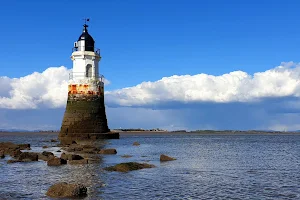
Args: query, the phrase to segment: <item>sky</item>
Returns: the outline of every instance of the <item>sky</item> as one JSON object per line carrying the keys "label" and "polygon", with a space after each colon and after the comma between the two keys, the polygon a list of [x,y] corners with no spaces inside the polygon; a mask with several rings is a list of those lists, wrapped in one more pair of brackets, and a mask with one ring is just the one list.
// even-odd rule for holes
{"label": "sky", "polygon": [[254,0],[250,1],[226,0],[195,1],[159,0],[146,1],[134,0],[101,0],[69,1],[65,0],[35,1],[10,0],[2,2],[0,9],[1,36],[0,63],[0,129],[18,128],[31,130],[38,129],[59,129],[60,127],[66,102],[68,74],[72,66],[71,56],[73,44],[82,33],[83,18],[90,18],[89,32],[96,41],[96,47],[101,49],[100,73],[106,77],[105,94],[106,111],[110,128],[162,128],[170,130],[183,129],[191,130],[200,129],[232,129],[247,130],[252,129],[275,130],[300,130],[300,105],[299,101],[300,91],[300,64],[299,10],[300,2],[293,0],[286,1]]}

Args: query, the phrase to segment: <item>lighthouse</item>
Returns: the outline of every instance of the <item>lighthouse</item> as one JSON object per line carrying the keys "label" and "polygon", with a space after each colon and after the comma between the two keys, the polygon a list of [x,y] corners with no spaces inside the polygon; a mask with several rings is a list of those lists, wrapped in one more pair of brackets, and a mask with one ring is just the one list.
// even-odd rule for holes
{"label": "lighthouse", "polygon": [[95,42],[92,36],[89,34],[88,30],[87,19],[84,24],[82,33],[74,44],[72,51],[71,59],[73,62],[73,68],[69,74],[68,95],[67,103],[59,135],[61,142],[66,144],[83,140],[108,139],[119,139],[119,133],[111,133],[107,123],[104,101],[104,76],[99,73],[99,63],[101,59],[100,49],[95,48]]}

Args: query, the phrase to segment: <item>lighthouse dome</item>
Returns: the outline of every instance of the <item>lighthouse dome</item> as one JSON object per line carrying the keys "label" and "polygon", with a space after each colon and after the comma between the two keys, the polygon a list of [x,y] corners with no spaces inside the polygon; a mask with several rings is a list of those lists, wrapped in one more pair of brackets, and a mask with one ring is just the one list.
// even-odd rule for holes
{"label": "lighthouse dome", "polygon": [[83,32],[78,39],[78,42],[80,42],[84,41],[85,51],[94,51],[94,44],[95,42],[91,35],[89,34],[87,28],[88,27],[85,23],[84,27]]}

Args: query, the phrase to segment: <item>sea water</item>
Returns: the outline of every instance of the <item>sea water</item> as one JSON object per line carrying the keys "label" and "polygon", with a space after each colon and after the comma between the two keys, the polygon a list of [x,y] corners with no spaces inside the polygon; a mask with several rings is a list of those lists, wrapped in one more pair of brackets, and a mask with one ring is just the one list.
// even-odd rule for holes
{"label": "sea water", "polygon": [[[10,157],[0,160],[0,199],[49,199],[44,195],[50,186],[58,182],[81,183],[87,186],[89,195],[83,199],[300,199],[300,135],[273,135],[269,134],[259,135],[242,134],[238,135],[229,134],[215,135],[202,135],[182,133],[183,134],[137,134],[123,134],[119,140],[109,140],[105,142],[105,148],[116,148],[118,152],[116,155],[103,155],[100,163],[84,165],[64,165],[56,167],[48,166],[45,161],[22,163],[5,164]],[[11,141],[15,143],[31,143],[32,151],[40,152],[44,150],[56,152],[60,147],[51,147],[47,149],[41,149],[43,145],[51,146],[50,142],[45,142],[58,136],[53,134],[28,134],[0,135],[0,141]],[[132,171],[127,173],[113,172],[107,172],[102,168],[123,162],[132,162],[130,161],[154,164],[155,168]],[[178,160],[160,163],[159,158],[162,153],[176,158]],[[132,146],[135,141],[139,142],[141,146]],[[133,156],[129,158],[120,157],[125,154]]]}

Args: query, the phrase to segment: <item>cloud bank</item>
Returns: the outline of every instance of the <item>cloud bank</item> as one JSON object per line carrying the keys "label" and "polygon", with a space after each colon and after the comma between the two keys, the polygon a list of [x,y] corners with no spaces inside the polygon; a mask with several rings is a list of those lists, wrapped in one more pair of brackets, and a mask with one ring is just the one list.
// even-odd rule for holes
{"label": "cloud bank", "polygon": [[[294,130],[300,129],[300,98],[300,64],[289,62],[269,70],[251,75],[241,71],[236,71],[218,76],[204,74],[186,75],[166,77],[154,82],[144,82],[135,86],[106,92],[105,102],[107,106],[107,112],[110,128],[157,128],[165,128],[170,130],[183,129],[251,129]],[[2,87],[0,94],[0,128],[16,127],[15,122],[17,121],[19,127],[24,127],[28,129],[35,129],[35,127],[54,127],[59,128],[67,98],[67,88],[69,70],[64,66],[47,68],[43,73],[35,72],[27,76],[19,78],[0,77],[0,83]],[[36,117],[43,114],[50,115],[47,120],[41,121]]]}
{"label": "cloud bank", "polygon": [[[3,88],[0,92],[0,108],[11,109],[26,109],[49,108],[63,108],[66,104],[68,89],[68,83],[70,70],[63,66],[59,67],[51,67],[47,69],[41,73],[35,72],[29,75],[19,78],[0,77],[0,83]],[[105,79],[104,82],[106,85],[110,83],[109,81]]]}
{"label": "cloud bank", "polygon": [[5,90],[1,90],[0,103],[0,108],[15,109],[35,109],[39,107],[44,107],[55,108],[64,106],[66,100],[69,71],[66,67],[50,67],[41,73],[35,72],[29,75],[20,78],[16,78],[0,77],[0,83]]}
{"label": "cloud bank", "polygon": [[236,71],[226,74],[220,76],[216,76],[205,74],[189,75],[165,77],[155,82],[144,82],[136,86],[107,92],[106,97],[109,103],[118,106],[142,106],[157,105],[169,102],[193,103],[210,102],[220,103],[241,102],[255,102],[264,98],[283,97],[291,96],[296,97],[300,97],[300,64],[290,63],[283,63],[279,66],[273,69],[268,70],[264,72],[256,72],[253,76],[241,71]]}

